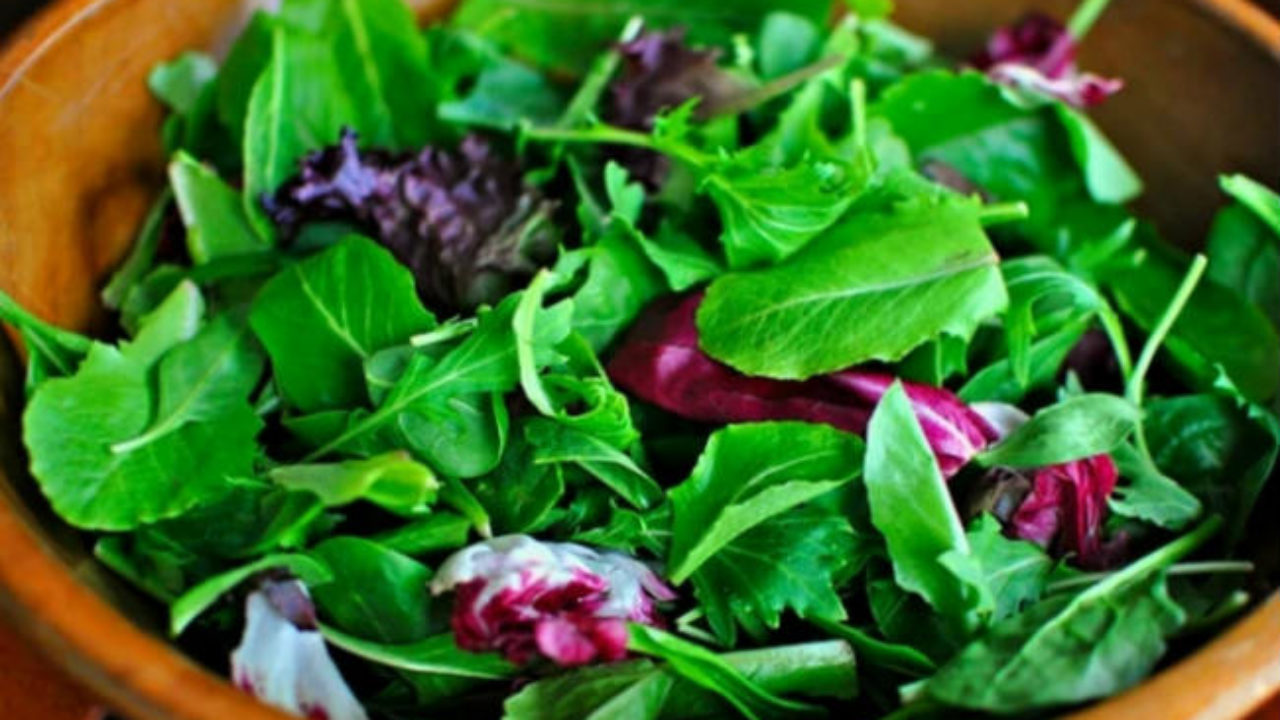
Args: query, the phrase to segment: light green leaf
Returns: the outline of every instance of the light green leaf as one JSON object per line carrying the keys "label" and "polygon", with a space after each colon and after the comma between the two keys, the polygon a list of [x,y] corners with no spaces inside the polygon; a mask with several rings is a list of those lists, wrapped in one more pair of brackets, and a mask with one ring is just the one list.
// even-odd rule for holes
{"label": "light green leaf", "polygon": [[220,258],[270,249],[270,243],[260,236],[246,214],[240,195],[218,176],[215,171],[184,152],[179,152],[169,167],[169,176],[176,202],[187,230],[186,239],[188,251],[194,263],[198,265]]}
{"label": "light green leaf", "polygon": [[1123,398],[1105,393],[1093,393],[1071,397],[1039,411],[1026,423],[993,447],[979,454],[975,460],[987,467],[1036,468],[1074,461],[1109,452],[1121,444],[1135,428],[1142,415],[1139,409]]}
{"label": "light green leaf", "polygon": [[362,500],[366,500],[393,512],[411,516],[428,512],[437,495],[439,484],[431,470],[425,466],[412,460],[406,452],[388,453],[365,460],[352,460],[333,464],[289,465],[273,469],[268,474],[272,482],[284,487],[312,492],[328,507],[338,507]]}

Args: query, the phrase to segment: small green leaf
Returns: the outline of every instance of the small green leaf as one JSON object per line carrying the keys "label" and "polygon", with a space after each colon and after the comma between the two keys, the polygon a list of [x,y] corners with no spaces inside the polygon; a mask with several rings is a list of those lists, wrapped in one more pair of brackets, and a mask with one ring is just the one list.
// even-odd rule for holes
{"label": "small green leaf", "polygon": [[172,603],[170,610],[170,634],[176,638],[200,615],[222,597],[253,576],[266,571],[280,569],[288,571],[309,587],[318,586],[331,580],[333,576],[329,567],[306,555],[297,554],[267,555],[260,559],[208,579],[188,591]]}
{"label": "small green leaf", "polygon": [[1037,412],[1030,420],[993,447],[976,456],[977,461],[986,467],[1035,468],[1070,462],[1109,452],[1121,444],[1135,428],[1141,417],[1141,411],[1131,403],[1118,396],[1100,393],[1093,393],[1071,397]]}
{"label": "small green leaf", "polygon": [[270,243],[259,235],[246,213],[239,194],[220,178],[213,169],[201,163],[185,152],[179,152],[169,167],[169,176],[175,199],[187,230],[186,237],[187,248],[193,262],[198,265],[217,259],[247,253],[260,252],[270,248]]}
{"label": "small green leaf", "polygon": [[350,635],[332,627],[322,626],[321,630],[327,641],[346,652],[375,664],[415,673],[422,673],[487,680],[504,680],[516,674],[517,668],[496,654],[488,653],[475,653],[459,649],[452,634],[436,635],[420,641],[403,644],[392,644],[369,641]]}
{"label": "small green leaf", "polygon": [[439,484],[431,470],[425,466],[412,460],[406,452],[390,452],[365,460],[354,460],[330,464],[292,465],[275,468],[269,472],[270,479],[280,486],[315,493],[327,507],[338,507],[362,500],[367,500],[390,511],[406,515],[414,515],[428,512],[437,495]]}

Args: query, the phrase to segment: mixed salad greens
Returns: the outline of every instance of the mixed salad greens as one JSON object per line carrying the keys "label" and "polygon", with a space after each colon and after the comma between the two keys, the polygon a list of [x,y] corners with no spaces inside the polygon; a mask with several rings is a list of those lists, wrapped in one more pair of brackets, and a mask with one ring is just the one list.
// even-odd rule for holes
{"label": "mixed salad greens", "polygon": [[191,52],[155,68],[150,86],[168,108],[169,185],[102,298],[121,320],[118,340],[99,341],[47,325],[0,294],[0,315],[21,334],[29,357],[23,434],[34,479],[62,519],[93,534],[97,558],[169,609],[173,636],[248,692],[300,716],[345,720],[373,717],[641,718],[1029,714],[1058,710],[1122,691],[1247,607],[1277,576],[1242,553],[1280,445],[1280,196],[1244,176],[1222,178],[1228,200],[1201,255],[1186,257],[1125,206],[1143,191],[1139,178],[1085,112],[1122,86],[1078,69],[1074,53],[1106,2],[1087,0],[1066,25],[1039,15],[995,32],[986,49],[959,63],[888,21],[888,0],[774,2],[466,0],[446,22],[420,30],[401,0],[283,0],[277,12],[256,14],[222,62]]}

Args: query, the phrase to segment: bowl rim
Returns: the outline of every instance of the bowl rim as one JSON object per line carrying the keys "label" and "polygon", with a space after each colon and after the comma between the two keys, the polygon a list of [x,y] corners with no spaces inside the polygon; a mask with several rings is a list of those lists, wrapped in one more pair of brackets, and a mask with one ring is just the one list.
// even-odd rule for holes
{"label": "bowl rim", "polygon": [[[10,493],[0,491],[0,548],[5,548],[0,567],[0,613],[54,663],[114,708],[143,720],[290,720],[286,715],[235,689],[230,682],[197,664],[170,643],[139,627],[76,577],[71,569],[32,527],[26,513]],[[1079,720],[1101,720],[1112,717],[1143,718],[1170,717],[1151,713],[1171,690],[1186,704],[1176,710],[1186,718],[1208,710],[1213,718],[1242,717],[1280,691],[1280,589],[1200,649],[1133,688],[1072,715]],[[134,0],[53,0],[13,31],[0,47],[0,102],[12,90],[24,73],[70,29],[110,5]],[[1208,13],[1280,62],[1280,22],[1248,0],[1183,0]],[[1229,682],[1209,690],[1187,693],[1188,679],[1201,675],[1259,647],[1260,636],[1263,656],[1248,672],[1211,673]],[[430,6],[437,14],[452,2],[410,0],[411,4]]]}

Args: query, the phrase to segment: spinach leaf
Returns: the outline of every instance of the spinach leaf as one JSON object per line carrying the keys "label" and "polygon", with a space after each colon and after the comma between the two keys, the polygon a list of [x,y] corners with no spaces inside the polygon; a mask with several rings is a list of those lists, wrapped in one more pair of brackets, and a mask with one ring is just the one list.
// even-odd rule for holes
{"label": "spinach leaf", "polygon": [[1209,278],[1225,287],[1234,288],[1261,309],[1274,326],[1280,329],[1280,197],[1268,189],[1242,176],[1222,178],[1223,188],[1238,198],[1238,204],[1221,211],[1215,219],[1209,235],[1206,252],[1210,259]]}
{"label": "spinach leaf", "polygon": [[[514,52],[538,67],[562,73],[582,73],[597,55],[607,49],[631,16],[643,16],[647,24],[657,28],[684,26],[689,28],[691,41],[728,45],[734,32],[754,32],[768,13],[777,8],[773,0],[748,0],[729,7],[712,0],[617,0],[609,2],[560,2],[556,0],[466,0],[451,19],[456,26],[472,30]],[[788,5],[788,10],[816,22],[825,22],[832,8],[831,0],[799,0]]]}
{"label": "spinach leaf", "polygon": [[311,590],[322,620],[355,636],[378,642],[399,644],[419,641],[440,630],[438,614],[433,623],[432,599],[426,587],[432,572],[420,563],[368,540],[355,537],[335,537],[320,543],[307,554],[330,568],[331,580]]}
{"label": "spinach leaf", "polygon": [[771,422],[730,426],[714,433],[688,479],[668,492],[673,508],[672,537],[667,574],[674,583],[682,583],[726,545],[764,521],[852,481],[857,475],[863,447],[856,437],[827,426],[795,422]]}
{"label": "spinach leaf", "polygon": [[525,439],[527,426],[521,425],[517,430],[499,465],[491,472],[477,479],[473,486],[477,497],[487,510],[496,532],[500,534],[533,532],[541,527],[565,494],[565,482],[562,470],[553,463],[539,463],[535,461],[536,453],[534,445]]}
{"label": "spinach leaf", "polygon": [[1119,446],[1134,429],[1141,418],[1141,411],[1128,401],[1118,396],[1101,393],[1093,393],[1071,397],[1039,411],[1028,421],[996,445],[977,456],[977,461],[986,467],[1035,468],[1064,463],[1109,452]]}
{"label": "spinach leaf", "polygon": [[280,549],[293,550],[305,546],[310,538],[325,528],[324,507],[313,493],[293,491],[256,480],[232,478],[227,480],[225,492],[211,501],[203,503],[182,515],[139,529],[137,534],[203,557],[226,559],[245,559]]}
{"label": "spinach leaf", "polygon": [[862,548],[848,520],[832,510],[816,505],[804,505],[767,519],[728,542],[698,568],[691,578],[698,599],[717,638],[728,647],[735,646],[738,624],[756,640],[765,639],[769,630],[777,630],[784,610],[790,609],[804,619],[844,620],[846,614],[836,590],[839,579],[861,554]]}
{"label": "spinach leaf", "polygon": [[[586,668],[540,680],[525,687],[506,701],[504,709],[507,720],[612,720],[619,718],[682,720],[692,718],[724,716],[732,710],[714,694],[648,660],[634,660],[623,663]],[[857,677],[850,647],[843,642],[827,641],[727,653],[720,656],[723,662],[767,691],[777,694],[801,694],[816,697],[849,697],[857,692]]]}
{"label": "spinach leaf", "polygon": [[676,636],[647,626],[630,623],[631,638],[628,646],[631,651],[665,660],[670,671],[683,679],[720,696],[746,717],[753,718],[776,712],[796,713],[813,712],[817,709],[807,704],[785,699],[762,687],[719,656],[703,647],[681,639]]}
{"label": "spinach leaf", "polygon": [[210,578],[189,590],[172,603],[170,609],[170,634],[176,638],[197,618],[222,597],[257,574],[272,570],[286,570],[308,586],[312,588],[332,580],[332,572],[329,567],[306,555],[300,554],[266,555],[257,560]]}
{"label": "spinach leaf", "polygon": [[419,556],[441,550],[459,548],[466,544],[471,526],[470,521],[459,515],[447,512],[437,512],[429,516],[414,520],[398,528],[381,533],[369,538],[389,550],[412,556]]}
{"label": "spinach leaf", "polygon": [[275,468],[268,473],[271,481],[283,487],[312,492],[328,507],[342,506],[361,500],[366,500],[393,512],[410,516],[429,512],[438,492],[439,484],[430,469],[414,461],[404,452],[392,452],[365,460],[353,460],[330,464],[292,465]]}
{"label": "spinach leaf", "polygon": [[355,656],[376,664],[411,672],[483,680],[504,680],[515,674],[518,669],[496,654],[467,652],[458,648],[451,633],[436,635],[416,642],[393,644],[370,641],[351,635],[329,626],[322,626],[321,631],[328,642]]}
{"label": "spinach leaf", "polygon": [[349,236],[336,246],[289,267],[266,284],[254,303],[250,322],[269,353],[281,395],[288,404],[304,412],[360,406],[368,402],[364,387],[364,363],[380,350],[407,340],[412,335],[435,328],[436,320],[418,301],[412,275],[386,250],[367,238]]}
{"label": "spinach leaf", "polygon": [[[975,627],[983,586],[974,579],[972,552],[932,451],[912,409],[901,383],[895,382],[877,405],[868,425],[864,477],[872,522],[884,537],[895,579],[899,586],[924,598],[940,614],[963,628]],[[952,569],[966,563],[965,572],[959,573]]]}
{"label": "spinach leaf", "polygon": [[141,366],[150,367],[170,350],[192,339],[203,326],[206,307],[205,301],[199,289],[193,282],[182,280],[169,289],[157,305],[138,320],[137,329],[131,341],[119,343],[119,352],[124,359]]}
{"label": "spinach leaf", "polygon": [[263,251],[270,247],[270,243],[260,236],[246,213],[239,194],[217,175],[215,171],[184,152],[179,152],[169,167],[169,178],[177,205],[187,230],[186,237],[187,248],[193,262],[198,265],[233,255]]}
{"label": "spinach leaf", "polygon": [[189,342],[177,346],[159,361],[153,385],[150,365],[129,354],[146,346],[145,329],[136,344],[123,350],[95,344],[74,376],[46,381],[32,397],[24,415],[24,440],[31,456],[32,472],[56,511],[71,524],[85,529],[124,530],[178,515],[224,490],[227,477],[250,475],[257,452],[256,436],[262,425],[246,399],[261,375],[262,361],[247,328],[224,316],[215,320]]}
{"label": "spinach leaf", "polygon": [[1203,503],[1208,511],[1222,515],[1227,523],[1227,542],[1232,545],[1242,537],[1249,517],[1280,453],[1280,423],[1269,410],[1223,396],[1202,394],[1154,400],[1146,404],[1147,416],[1144,426],[1153,459],[1162,472],[1177,480]]}
{"label": "spinach leaf", "polygon": [[916,205],[885,213],[857,213],[833,227],[786,262],[767,270],[728,274],[713,282],[697,315],[701,345],[709,354],[745,373],[787,379],[802,378],[842,369],[869,360],[897,361],[919,345],[943,333],[967,339],[981,321],[1005,308],[1007,296],[997,265],[998,260],[980,226],[976,206],[958,201],[935,206]]}
{"label": "spinach leaf", "polygon": [[1076,703],[1118,692],[1145,678],[1165,650],[1164,639],[1183,624],[1184,612],[1168,595],[1162,571],[1208,539],[1219,525],[1211,522],[1118,571],[1078,595],[1050,598],[996,625],[962,651],[923,686],[924,694],[949,706],[1007,714]]}

